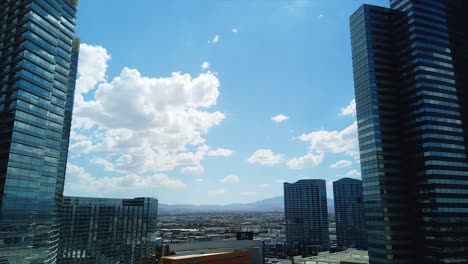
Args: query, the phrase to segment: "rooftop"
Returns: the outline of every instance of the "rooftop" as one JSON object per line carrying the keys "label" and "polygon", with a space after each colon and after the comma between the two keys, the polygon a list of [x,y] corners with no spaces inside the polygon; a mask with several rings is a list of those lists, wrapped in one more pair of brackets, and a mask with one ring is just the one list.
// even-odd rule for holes
{"label": "rooftop", "polygon": [[351,264],[368,264],[369,262],[368,252],[364,250],[348,249],[349,250],[334,253],[324,252],[321,253],[317,256],[303,258],[301,257],[294,257],[294,263],[303,264],[336,264],[344,263]]}

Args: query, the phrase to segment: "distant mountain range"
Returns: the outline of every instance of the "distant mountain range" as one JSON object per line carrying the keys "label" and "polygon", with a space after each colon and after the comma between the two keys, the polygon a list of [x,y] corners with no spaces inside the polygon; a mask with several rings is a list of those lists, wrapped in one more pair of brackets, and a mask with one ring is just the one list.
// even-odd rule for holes
{"label": "distant mountain range", "polygon": [[[159,204],[159,214],[173,214],[195,212],[284,212],[284,195],[275,197],[251,203],[240,204],[240,203],[225,205],[197,205],[183,204],[179,205]],[[328,212],[333,213],[334,211],[334,206],[333,199],[327,199],[328,207]]]}

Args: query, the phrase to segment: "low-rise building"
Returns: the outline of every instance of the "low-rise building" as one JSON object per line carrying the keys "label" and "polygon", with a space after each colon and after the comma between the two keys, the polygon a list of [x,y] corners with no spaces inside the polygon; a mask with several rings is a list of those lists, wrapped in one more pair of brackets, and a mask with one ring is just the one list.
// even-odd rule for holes
{"label": "low-rise building", "polygon": [[[195,243],[173,244],[163,246],[163,257],[168,256],[175,257],[181,257],[180,260],[184,260],[183,256],[190,256],[186,259],[190,259],[190,257],[202,254],[220,253],[237,252],[247,252],[250,256],[248,262],[235,262],[233,263],[260,264],[264,264],[264,242],[257,240],[224,240],[226,241],[221,241],[199,242]],[[163,262],[164,264],[169,263],[189,263],[187,262]],[[221,263],[229,263],[227,262],[218,262]],[[214,261],[209,263],[215,263]],[[172,259],[177,260],[177,258]]]}
{"label": "low-rise building", "polygon": [[250,257],[250,253],[247,249],[243,251],[227,252],[213,253],[199,254],[175,256],[168,256],[162,257],[162,264],[186,264],[199,263],[222,264],[238,264],[251,263]]}
{"label": "low-rise building", "polygon": [[334,253],[326,252],[321,252],[316,256],[301,258],[303,257],[294,257],[294,264],[369,264],[369,259],[368,252],[364,250],[349,249],[344,251]]}

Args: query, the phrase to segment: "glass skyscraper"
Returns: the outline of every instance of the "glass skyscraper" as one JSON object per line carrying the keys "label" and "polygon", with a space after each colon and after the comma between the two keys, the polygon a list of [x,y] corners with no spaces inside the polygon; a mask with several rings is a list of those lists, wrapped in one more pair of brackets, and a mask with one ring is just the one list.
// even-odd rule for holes
{"label": "glass skyscraper", "polygon": [[150,261],[154,255],[152,237],[156,229],[157,220],[158,200],[151,198],[117,199],[105,198],[71,197],[65,196],[63,202],[61,218],[61,227],[58,258],[57,263],[77,264],[82,263],[116,264],[139,263],[154,263]]}
{"label": "glass skyscraper", "polygon": [[77,0],[31,0],[27,1],[11,0],[2,0],[0,4],[0,263],[56,263],[60,225],[58,216],[62,199],[75,84],[79,43],[74,32]]}
{"label": "glass skyscraper", "polygon": [[333,182],[334,203],[337,241],[337,246],[341,248],[348,248],[367,249],[367,238],[364,208],[362,182],[361,180],[349,178],[344,178]]}
{"label": "glass skyscraper", "polygon": [[468,161],[467,157],[468,135],[468,0],[391,0],[389,8],[365,5],[358,9],[350,18],[359,141],[370,263],[468,263]]}
{"label": "glass skyscraper", "polygon": [[294,247],[298,247],[308,248],[308,251],[316,252],[328,250],[330,245],[329,237],[326,186],[325,180],[311,180],[300,180],[295,183],[284,183],[284,202],[286,229],[286,239],[288,243]]}

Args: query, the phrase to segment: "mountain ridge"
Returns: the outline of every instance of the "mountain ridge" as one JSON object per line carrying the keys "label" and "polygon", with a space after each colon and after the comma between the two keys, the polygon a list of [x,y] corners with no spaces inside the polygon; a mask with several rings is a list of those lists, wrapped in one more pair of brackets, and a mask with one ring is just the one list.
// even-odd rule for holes
{"label": "mountain ridge", "polygon": [[[173,205],[169,204],[159,204],[159,210],[158,210],[160,214],[175,214],[180,213],[203,212],[284,212],[284,196],[278,196],[269,198],[254,202],[250,203],[236,203],[224,205],[203,205],[181,204],[177,204]],[[327,208],[329,213],[334,213],[334,206],[333,199],[327,198]]]}

